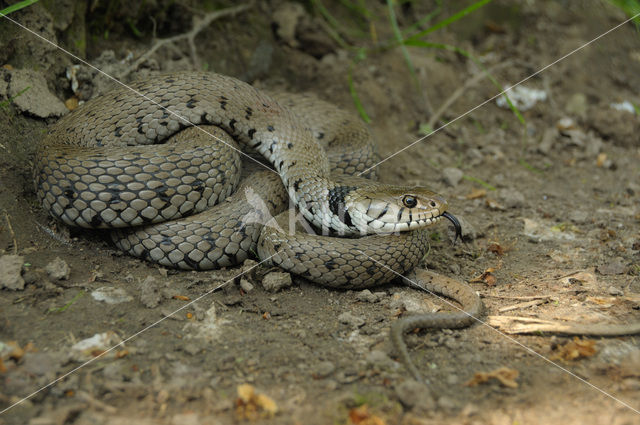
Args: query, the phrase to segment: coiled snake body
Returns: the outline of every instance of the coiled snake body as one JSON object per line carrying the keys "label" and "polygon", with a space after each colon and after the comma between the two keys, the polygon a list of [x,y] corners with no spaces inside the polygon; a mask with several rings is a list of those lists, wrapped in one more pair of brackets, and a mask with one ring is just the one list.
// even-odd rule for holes
{"label": "coiled snake body", "polygon": [[[447,202],[437,194],[420,187],[391,186],[348,175],[363,171],[373,163],[373,148],[366,128],[353,118],[331,106],[305,96],[269,96],[234,78],[208,73],[180,73],[151,79],[98,97],[54,124],[40,146],[35,159],[35,183],[38,197],[49,214],[71,226],[117,229],[112,233],[115,244],[129,253],[164,265],[186,269],[207,269],[241,263],[255,248],[260,257],[311,280],[329,286],[354,288],[381,284],[414,268],[428,246],[424,228],[446,217],[460,229],[455,218],[446,212]],[[269,220],[283,210],[289,197],[300,212],[320,233],[350,236],[378,233],[396,233],[352,239],[296,234],[286,231],[287,216]],[[216,209],[209,208],[229,197],[239,182],[241,163],[234,140],[250,151],[258,152],[276,170],[253,173],[231,197],[235,202],[224,202]]]}

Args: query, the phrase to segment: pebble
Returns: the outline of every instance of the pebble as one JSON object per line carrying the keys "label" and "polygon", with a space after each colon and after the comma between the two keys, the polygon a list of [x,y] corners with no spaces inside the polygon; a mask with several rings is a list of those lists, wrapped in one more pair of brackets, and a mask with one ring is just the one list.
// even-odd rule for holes
{"label": "pebble", "polygon": [[613,296],[623,296],[624,294],[624,292],[620,289],[613,286],[610,286],[608,289],[608,293]]}
{"label": "pebble", "polygon": [[96,300],[104,302],[108,304],[116,304],[133,301],[133,297],[128,294],[123,288],[120,288],[107,286],[105,287],[101,287],[91,292],[92,297]]}
{"label": "pebble", "polygon": [[558,131],[554,128],[547,128],[544,133],[542,139],[537,148],[538,152],[547,155],[551,152],[556,141],[558,136]]}
{"label": "pebble", "polygon": [[525,198],[523,194],[517,190],[509,188],[505,188],[498,191],[497,195],[503,205],[507,208],[522,208],[525,204]]}
{"label": "pebble", "polygon": [[374,303],[379,301],[380,299],[380,293],[373,293],[368,289],[364,289],[356,294],[356,299],[360,301],[365,302]]}
{"label": "pebble", "polygon": [[580,224],[581,223],[585,223],[589,217],[589,215],[587,212],[580,210],[573,210],[569,212],[568,217],[572,222]]}
{"label": "pebble", "polygon": [[581,93],[575,93],[570,97],[565,106],[565,111],[569,114],[576,117],[584,119],[587,113],[587,98],[585,94]]}
{"label": "pebble", "polygon": [[280,272],[271,272],[264,276],[262,281],[262,285],[266,291],[275,293],[279,291],[292,285],[292,281],[290,273]]}
{"label": "pebble", "polygon": [[[478,231],[476,227],[462,215],[456,215],[456,217],[460,223],[461,227],[462,238],[466,241],[471,241],[476,239],[480,236],[483,236]],[[452,232],[453,235],[453,229]]]}
{"label": "pebble", "polygon": [[414,408],[418,408],[422,410],[432,410],[435,406],[434,400],[428,387],[424,384],[414,380],[407,380],[396,387],[395,392],[397,397],[401,404],[410,409]]}
{"label": "pebble", "polygon": [[464,175],[463,171],[457,168],[451,167],[447,167],[442,170],[442,175],[444,182],[450,186],[454,187],[458,185],[462,179]]}
{"label": "pebble", "polygon": [[458,405],[454,399],[450,397],[446,396],[442,396],[437,400],[437,404],[440,409],[446,410],[450,411],[458,409]]}
{"label": "pebble", "polygon": [[49,262],[45,268],[45,270],[50,278],[54,280],[68,280],[70,273],[70,268],[66,262],[57,256],[53,261]]}
{"label": "pebble", "polygon": [[140,300],[143,305],[148,308],[154,308],[158,306],[162,298],[162,296],[159,285],[155,278],[151,276],[147,276],[140,286]]}
{"label": "pebble", "polygon": [[17,255],[5,255],[0,258],[0,288],[5,288],[15,290],[24,290],[25,282],[21,274],[24,261],[24,257]]}
{"label": "pebble", "polygon": [[624,264],[624,260],[620,257],[616,257],[608,262],[604,264],[597,267],[598,272],[603,275],[615,275],[624,274],[626,271],[626,265]]}
{"label": "pebble", "polygon": [[315,367],[313,372],[313,376],[318,379],[326,378],[334,372],[336,368],[332,362],[328,361],[322,361]]}
{"label": "pebble", "polygon": [[360,327],[364,325],[365,323],[365,319],[361,316],[356,316],[349,312],[344,312],[338,316],[338,321],[343,324],[349,325],[353,327]]}
{"label": "pebble", "polygon": [[367,364],[381,368],[393,365],[395,362],[388,356],[386,352],[379,350],[373,350],[367,354],[365,360]]}
{"label": "pebble", "polygon": [[240,286],[242,290],[246,293],[247,293],[251,292],[254,288],[254,285],[244,278],[241,278],[240,281]]}

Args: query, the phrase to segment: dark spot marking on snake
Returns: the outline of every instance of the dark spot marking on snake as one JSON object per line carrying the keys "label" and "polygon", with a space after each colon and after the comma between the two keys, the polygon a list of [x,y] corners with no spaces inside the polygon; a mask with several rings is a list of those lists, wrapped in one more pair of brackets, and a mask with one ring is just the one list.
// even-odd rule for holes
{"label": "dark spot marking on snake", "polygon": [[388,204],[387,204],[378,216],[377,219],[379,219],[385,215],[388,211]]}
{"label": "dark spot marking on snake", "polygon": [[290,141],[287,145],[288,149],[292,149],[293,147],[293,145]]}
{"label": "dark spot marking on snake", "polygon": [[91,226],[95,227],[99,227],[103,222],[102,218],[97,214],[95,214],[91,219],[90,224],[91,222]]}
{"label": "dark spot marking on snake", "polygon": [[184,255],[183,258],[183,260],[186,264],[188,266],[195,270],[199,271],[200,270],[199,263],[191,259],[188,255]]}
{"label": "dark spot marking on snake", "polygon": [[171,241],[171,237],[167,236],[168,235],[163,235],[163,237],[159,244],[162,245],[173,245],[173,242]]}
{"label": "dark spot marking on snake", "polygon": [[167,83],[173,83],[176,81],[172,78],[168,78],[164,81]]}
{"label": "dark spot marking on snake", "polygon": [[332,270],[339,266],[338,265],[333,259],[326,261],[324,264],[327,269]]}
{"label": "dark spot marking on snake", "polygon": [[192,109],[196,107],[194,99],[189,99],[191,100],[187,101],[186,106],[187,108]]}
{"label": "dark spot marking on snake", "polygon": [[367,268],[367,274],[372,275],[377,271],[377,268],[375,264],[371,265]]}
{"label": "dark spot marking on snake", "polygon": [[[98,138],[97,140],[96,138],[96,145],[97,147],[101,147],[103,146],[102,139]],[[117,134],[115,135],[119,137],[119,135]]]}
{"label": "dark spot marking on snake", "polygon": [[302,179],[299,179],[295,181],[293,185],[294,189],[294,191],[298,192],[297,191],[299,190],[299,186],[302,181]]}
{"label": "dark spot marking on snake", "polygon": [[237,121],[236,119],[231,119],[229,123],[229,126],[233,132],[236,132],[235,123],[236,125]]}
{"label": "dark spot marking on snake", "polygon": [[163,111],[163,113],[161,117],[159,118],[164,119],[168,117],[169,117],[169,113],[165,111]]}
{"label": "dark spot marking on snake", "polygon": [[275,251],[278,251],[280,249],[281,245],[276,243],[274,243],[273,247]]}
{"label": "dark spot marking on snake", "polygon": [[268,125],[270,126],[267,126],[267,130],[270,132],[271,132],[275,131],[274,127],[272,125]]}
{"label": "dark spot marking on snake", "polygon": [[248,131],[248,135],[250,139],[253,139],[254,134],[256,133],[256,129],[253,129],[253,128]]}
{"label": "dark spot marking on snake", "polygon": [[67,189],[63,192],[65,197],[69,199],[73,199],[77,197],[77,196],[76,192],[72,189]]}
{"label": "dark spot marking on snake", "polygon": [[412,222],[413,220],[412,214],[412,210],[410,208],[409,213],[409,222]]}
{"label": "dark spot marking on snake", "polygon": [[325,137],[325,133],[323,132],[319,132],[317,137],[320,141],[321,140]]}
{"label": "dark spot marking on snake", "polygon": [[404,207],[401,207],[397,214],[397,221],[400,222],[402,218],[403,213],[405,209]]}
{"label": "dark spot marking on snake", "polygon": [[277,142],[275,141],[273,142],[272,143],[269,148],[270,153],[273,154],[274,150],[274,148],[277,144]]}
{"label": "dark spot marking on snake", "polygon": [[252,115],[253,111],[251,107],[246,107],[245,112],[246,113],[245,118],[246,120],[250,120],[250,118]]}
{"label": "dark spot marking on snake", "polygon": [[221,109],[226,110],[227,101],[222,100],[221,102],[220,100],[220,105]]}
{"label": "dark spot marking on snake", "polygon": [[303,254],[304,256],[304,253],[302,252],[296,252],[294,255],[294,257],[298,260],[300,260]]}
{"label": "dark spot marking on snake", "polygon": [[284,160],[281,160],[278,165],[278,168],[281,172],[284,162]]}
{"label": "dark spot marking on snake", "polygon": [[352,227],[353,227],[353,223],[350,215],[348,211],[346,209],[344,212],[344,222],[347,226]]}
{"label": "dark spot marking on snake", "polygon": [[[114,131],[114,135],[117,137],[121,137],[122,136],[121,129],[122,131],[122,126],[117,126]],[[100,143],[100,141],[101,140],[97,139],[97,142]]]}
{"label": "dark spot marking on snake", "polygon": [[262,143],[261,141],[256,141],[258,142],[254,144],[253,147],[257,149]]}
{"label": "dark spot marking on snake", "polygon": [[352,191],[356,189],[356,187],[350,186],[336,186],[329,190],[329,207],[332,213],[339,217],[343,217],[346,211],[345,208],[345,197]]}

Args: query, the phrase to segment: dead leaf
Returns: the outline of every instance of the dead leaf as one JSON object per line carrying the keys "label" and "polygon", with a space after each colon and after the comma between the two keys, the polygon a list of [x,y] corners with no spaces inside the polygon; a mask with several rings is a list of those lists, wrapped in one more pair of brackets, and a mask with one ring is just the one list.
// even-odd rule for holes
{"label": "dead leaf", "polygon": [[480,372],[475,373],[472,379],[465,383],[465,386],[476,386],[487,382],[491,379],[495,379],[499,381],[501,385],[511,388],[517,388],[519,384],[515,381],[519,375],[518,370],[502,367],[488,373]]}
{"label": "dead leaf", "polygon": [[386,425],[386,422],[381,418],[369,412],[366,403],[360,406],[350,410],[349,413],[349,424],[358,425]]}
{"label": "dead leaf", "polygon": [[597,158],[596,163],[597,167],[603,167],[603,166],[607,159],[607,154],[605,153],[599,153],[597,156]]}
{"label": "dead leaf", "polygon": [[190,301],[190,298],[188,296],[180,295],[175,295],[171,298],[183,301]]}
{"label": "dead leaf", "polygon": [[254,387],[249,384],[242,384],[237,387],[236,412],[237,419],[250,420],[256,420],[262,417],[273,417],[278,411],[278,407],[274,400],[263,394],[257,394]]}
{"label": "dead leaf", "polygon": [[466,195],[466,199],[476,199],[485,197],[487,193],[486,189],[474,188],[470,193]]}
{"label": "dead leaf", "polygon": [[558,353],[551,358],[552,360],[559,359],[567,360],[567,361],[580,359],[581,358],[593,356],[597,351],[595,347],[596,342],[595,340],[581,339],[575,336],[573,340],[558,348]]}
{"label": "dead leaf", "polygon": [[496,210],[504,211],[506,208],[498,202],[495,200],[491,199],[487,199],[486,202],[486,206],[491,209]]}
{"label": "dead leaf", "polygon": [[79,105],[78,97],[77,99],[74,95],[74,97],[67,98],[64,102],[65,105],[68,110],[71,111],[76,110]]}
{"label": "dead leaf", "polygon": [[487,251],[492,253],[498,256],[503,256],[505,252],[505,249],[499,243],[495,242],[491,243],[489,243],[487,247]]}
{"label": "dead leaf", "polygon": [[482,274],[474,278],[469,281],[471,283],[484,283],[489,286],[494,286],[497,282],[497,281],[496,277],[492,274],[495,270],[495,268],[487,268]]}

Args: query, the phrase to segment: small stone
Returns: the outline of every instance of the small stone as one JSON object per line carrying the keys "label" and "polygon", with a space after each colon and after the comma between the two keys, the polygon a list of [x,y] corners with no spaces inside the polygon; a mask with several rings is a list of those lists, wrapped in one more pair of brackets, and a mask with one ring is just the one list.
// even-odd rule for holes
{"label": "small stone", "polygon": [[570,220],[575,223],[585,223],[589,217],[589,215],[587,212],[580,210],[573,210],[569,212],[568,216],[569,220]]}
{"label": "small stone", "polygon": [[111,287],[101,287],[91,292],[92,297],[96,300],[104,302],[108,304],[116,304],[133,301],[133,297],[128,294],[123,288]]}
{"label": "small stone", "polygon": [[565,111],[570,115],[575,116],[579,118],[585,118],[587,113],[587,98],[585,94],[581,93],[574,93],[569,99],[565,107]]}
{"label": "small stone", "polygon": [[360,316],[356,316],[349,312],[344,312],[338,316],[338,321],[341,323],[352,326],[353,327],[360,327],[364,325],[365,324],[365,320],[364,318]]}
{"label": "small stone", "polygon": [[195,355],[201,352],[202,348],[196,344],[194,343],[187,343],[182,347],[182,351],[183,351],[191,355]]}
{"label": "small stone", "polygon": [[47,264],[45,270],[50,278],[54,280],[68,280],[70,273],[70,269],[68,265],[65,261],[58,257],[57,256],[54,260]]}
{"label": "small stone", "polygon": [[5,288],[15,290],[24,290],[25,282],[21,274],[24,261],[24,257],[17,255],[5,255],[0,258],[0,288]]}
{"label": "small stone", "polygon": [[372,303],[378,302],[380,298],[377,294],[378,293],[373,293],[369,290],[368,289],[364,289],[356,294],[356,299],[360,301]]}
{"label": "small stone", "polygon": [[314,369],[313,376],[317,379],[321,379],[329,376],[335,371],[336,367],[332,362],[328,361],[321,361]]}
{"label": "small stone", "polygon": [[458,408],[458,403],[452,398],[446,396],[442,396],[437,400],[437,404],[440,409],[446,410],[450,411],[455,410]]}
{"label": "small stone", "polygon": [[624,292],[620,289],[613,286],[610,286],[608,289],[608,293],[613,296],[623,296],[624,294]]}
{"label": "small stone", "polygon": [[446,383],[450,386],[454,386],[458,384],[459,383],[459,379],[457,375],[453,374],[449,374],[445,379]]}
{"label": "small stone", "polygon": [[556,141],[558,136],[558,131],[554,128],[547,128],[544,133],[542,139],[537,148],[538,152],[547,155],[551,152]]}
{"label": "small stone", "polygon": [[463,171],[457,168],[451,167],[447,167],[442,170],[442,176],[445,183],[453,187],[457,186],[460,182],[464,175]]}
{"label": "small stone", "polygon": [[151,276],[147,276],[140,286],[140,300],[143,305],[148,308],[154,308],[158,306],[162,298],[162,296],[159,285],[155,278]]}
{"label": "small stone", "polygon": [[525,204],[525,199],[524,195],[520,192],[514,189],[507,188],[505,189],[500,189],[497,194],[502,204],[507,208],[522,208]]}
{"label": "small stone", "polygon": [[[472,241],[476,239],[480,236],[482,236],[471,222],[467,220],[465,216],[456,214],[456,217],[461,225],[462,239],[468,242]],[[453,230],[451,230],[451,234],[455,234]]]}
{"label": "small stone", "polygon": [[292,285],[292,281],[290,273],[280,272],[271,272],[264,276],[262,282],[263,288],[269,292],[277,292]]}
{"label": "small stone", "polygon": [[626,265],[624,264],[624,260],[620,257],[616,257],[607,263],[603,265],[598,266],[597,269],[598,272],[603,275],[615,275],[624,274],[626,271]]}
{"label": "small stone", "polygon": [[382,368],[383,367],[390,366],[394,364],[393,360],[388,356],[386,352],[379,350],[373,350],[368,353],[365,359],[366,363],[370,365]]}
{"label": "small stone", "polygon": [[240,281],[240,286],[242,290],[246,293],[247,293],[251,292],[254,288],[254,285],[244,278],[241,278]]}
{"label": "small stone", "polygon": [[434,400],[428,387],[423,383],[413,380],[407,380],[396,387],[395,392],[398,399],[404,406],[410,409],[417,408],[421,410],[432,410],[435,406]]}

